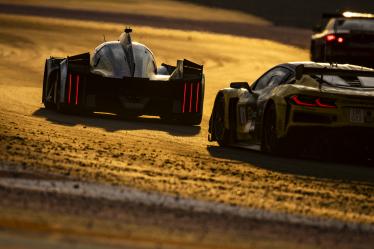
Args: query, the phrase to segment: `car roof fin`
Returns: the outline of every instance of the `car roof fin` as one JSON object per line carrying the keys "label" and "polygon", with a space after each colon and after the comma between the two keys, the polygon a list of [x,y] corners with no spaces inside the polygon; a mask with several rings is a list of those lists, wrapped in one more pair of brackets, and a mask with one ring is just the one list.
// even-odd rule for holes
{"label": "car roof fin", "polygon": [[125,32],[121,34],[120,38],[120,42],[122,45],[124,49],[125,54],[129,65],[131,76],[134,76],[135,70],[135,61],[133,49],[132,45],[132,41],[131,36],[132,30],[130,27],[126,27],[124,31]]}

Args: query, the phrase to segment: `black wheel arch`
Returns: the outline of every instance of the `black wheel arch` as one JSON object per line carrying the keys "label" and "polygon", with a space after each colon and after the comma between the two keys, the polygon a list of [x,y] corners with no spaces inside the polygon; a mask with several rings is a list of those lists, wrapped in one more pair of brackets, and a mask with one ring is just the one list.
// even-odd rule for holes
{"label": "black wheel arch", "polygon": [[[236,110],[236,105],[239,100],[239,98],[237,97],[233,97],[229,99],[229,115],[228,113],[229,121],[229,127],[227,128],[230,132],[231,136],[231,138],[233,141],[236,137],[236,119],[237,115]],[[212,112],[212,114],[209,121],[209,126],[208,130],[210,134],[214,134],[214,121],[213,123],[215,113],[215,109],[217,105],[218,100],[223,97],[224,99],[224,95],[223,91],[219,91],[216,96],[213,107]],[[216,141],[214,135],[212,135],[210,140],[212,141]],[[224,103],[224,106],[226,106],[226,103]]]}

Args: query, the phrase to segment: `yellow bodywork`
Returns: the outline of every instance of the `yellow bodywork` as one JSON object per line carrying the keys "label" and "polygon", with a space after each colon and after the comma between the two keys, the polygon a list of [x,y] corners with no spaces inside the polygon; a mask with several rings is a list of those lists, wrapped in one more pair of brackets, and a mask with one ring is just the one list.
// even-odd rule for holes
{"label": "yellow bodywork", "polygon": [[[322,85],[314,79],[308,75],[303,75],[301,79],[291,84],[283,84],[274,88],[271,92],[263,106],[259,106],[256,115],[256,121],[253,120],[252,113],[247,113],[247,118],[245,123],[241,119],[240,107],[247,104],[249,93],[247,89],[224,88],[220,92],[224,95],[225,103],[225,127],[231,130],[229,118],[229,104],[231,99],[238,99],[238,103],[236,107],[236,122],[235,132],[237,140],[242,141],[248,140],[256,131],[259,127],[255,127],[255,124],[261,124],[266,105],[269,101],[273,102],[276,110],[276,123],[277,137],[282,138],[287,136],[292,128],[298,127],[302,128],[313,127],[369,127],[374,128],[374,91],[333,87],[326,85]],[[304,95],[322,98],[328,98],[336,100],[336,108],[311,107],[288,104],[287,98],[294,95]],[[300,122],[295,119],[295,113],[302,113],[306,115],[316,115],[331,118],[331,122],[312,122]],[[352,122],[350,119],[350,113],[352,109],[359,109],[364,111],[373,116],[373,120],[365,120],[365,122]]]}

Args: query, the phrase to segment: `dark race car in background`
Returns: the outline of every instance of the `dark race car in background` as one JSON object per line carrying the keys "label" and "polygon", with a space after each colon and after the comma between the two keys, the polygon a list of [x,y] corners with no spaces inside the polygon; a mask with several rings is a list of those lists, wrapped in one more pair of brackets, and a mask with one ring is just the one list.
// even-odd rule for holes
{"label": "dark race car in background", "polygon": [[229,88],[222,89],[217,93],[209,125],[209,141],[216,141],[222,146],[233,146],[256,149],[271,153],[301,154],[307,147],[321,148],[325,150],[346,149],[354,156],[374,154],[374,70],[360,66],[307,62],[297,62],[278,65],[266,72],[250,86],[245,82],[237,82],[231,83]]}
{"label": "dark race car in background", "polygon": [[321,24],[315,27],[314,30],[316,33],[312,35],[311,42],[310,53],[312,61],[320,62],[341,63],[355,64],[370,67],[374,67],[374,15],[370,14],[364,14],[349,12],[345,12],[342,14],[323,14]]}
{"label": "dark race car in background", "polygon": [[202,66],[187,60],[178,60],[176,66],[163,64],[157,69],[153,53],[145,45],[132,41],[130,35],[131,29],[126,29],[117,41],[104,42],[96,48],[93,54],[86,53],[64,58],[52,57],[46,60],[44,74],[42,100],[46,108],[53,109],[67,113],[79,113],[102,112],[115,113],[125,118],[129,118],[144,115],[158,116],[167,121],[175,121],[182,124],[197,125],[201,123],[203,106],[205,84]]}

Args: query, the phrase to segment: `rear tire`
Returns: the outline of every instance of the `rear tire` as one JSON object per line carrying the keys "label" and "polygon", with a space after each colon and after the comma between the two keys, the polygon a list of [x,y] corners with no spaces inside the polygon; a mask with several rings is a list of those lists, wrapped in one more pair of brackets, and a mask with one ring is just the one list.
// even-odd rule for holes
{"label": "rear tire", "polygon": [[[46,109],[50,110],[54,110],[56,109],[56,105],[53,101],[53,96],[49,96],[49,95],[54,93],[54,89],[55,81],[58,79],[51,78],[54,79],[54,80],[50,86],[50,89],[47,88],[48,83],[45,74],[43,81],[42,101]],[[55,78],[58,76],[54,75],[56,76],[50,76]],[[52,98],[52,102],[51,100]],[[45,73],[46,75],[46,72]]]}
{"label": "rear tire", "polygon": [[225,103],[223,95],[222,95],[217,98],[214,108],[213,117],[213,136],[220,146],[228,146],[231,142],[231,138],[232,136],[230,130],[226,128],[224,123],[225,111]]}
{"label": "rear tire", "polygon": [[57,81],[55,85],[56,87],[56,110],[61,113],[68,114],[72,113],[71,112],[67,106],[60,102],[60,97],[61,93],[59,83],[58,85],[59,79],[59,77],[57,77]]}
{"label": "rear tire", "polygon": [[283,141],[277,137],[276,126],[276,120],[277,120],[275,107],[272,103],[266,110],[264,118],[263,129],[262,139],[261,146],[261,150],[268,153],[273,154],[282,154],[284,149],[283,145]]}

